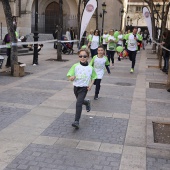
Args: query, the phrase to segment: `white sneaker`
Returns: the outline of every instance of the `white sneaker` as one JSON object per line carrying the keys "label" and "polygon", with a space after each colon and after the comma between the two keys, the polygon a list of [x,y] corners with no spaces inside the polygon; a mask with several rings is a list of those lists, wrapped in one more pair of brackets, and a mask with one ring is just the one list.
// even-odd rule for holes
{"label": "white sneaker", "polygon": [[33,66],[36,66],[36,64],[33,64]]}

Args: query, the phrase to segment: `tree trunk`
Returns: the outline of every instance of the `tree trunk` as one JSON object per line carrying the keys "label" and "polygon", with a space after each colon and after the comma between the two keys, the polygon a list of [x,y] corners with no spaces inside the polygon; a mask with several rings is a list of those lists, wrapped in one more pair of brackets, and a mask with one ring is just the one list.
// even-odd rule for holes
{"label": "tree trunk", "polygon": [[80,10],[81,4],[81,0],[79,0],[78,7],[77,21],[78,23],[78,39],[80,39]]}
{"label": "tree trunk", "polygon": [[[7,27],[9,35],[10,35],[10,39],[11,43],[15,43],[13,44],[17,43],[17,41],[14,28],[13,24],[12,15],[11,8],[9,2],[9,0],[1,0],[2,2],[3,7],[5,16],[6,18]],[[14,73],[14,64],[18,64],[18,55],[17,57],[18,50],[17,45],[13,46],[11,44],[11,75],[15,74]]]}
{"label": "tree trunk", "polygon": [[[63,22],[63,8],[62,10],[63,1],[61,0],[59,0],[59,15],[60,15],[59,19],[58,34],[58,38],[57,36],[58,40],[61,40],[62,36]],[[57,61],[62,61],[62,49],[61,42],[58,41],[57,44]]]}

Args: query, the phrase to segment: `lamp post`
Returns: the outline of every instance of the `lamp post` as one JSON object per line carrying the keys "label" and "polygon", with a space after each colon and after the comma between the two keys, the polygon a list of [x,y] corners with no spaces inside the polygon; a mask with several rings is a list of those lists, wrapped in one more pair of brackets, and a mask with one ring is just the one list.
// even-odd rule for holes
{"label": "lamp post", "polygon": [[103,36],[103,32],[104,22],[104,15],[106,12],[106,5],[104,1],[102,4],[103,15],[102,22],[102,34]]}
{"label": "lamp post", "polygon": [[120,30],[122,30],[122,24],[124,12],[123,8],[120,12],[121,12],[121,21]]}
{"label": "lamp post", "polygon": [[[34,42],[37,42],[39,37],[38,36],[39,32],[38,34],[38,0],[35,0],[35,25],[34,34],[33,39],[34,37]],[[35,44],[34,47],[33,61],[33,65],[37,65],[38,63],[38,44]]]}

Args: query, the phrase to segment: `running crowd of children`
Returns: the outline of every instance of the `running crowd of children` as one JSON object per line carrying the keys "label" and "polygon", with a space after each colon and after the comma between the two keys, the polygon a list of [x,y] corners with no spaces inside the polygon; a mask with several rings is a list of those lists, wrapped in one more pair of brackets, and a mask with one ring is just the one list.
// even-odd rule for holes
{"label": "running crowd of children", "polygon": [[[88,113],[91,109],[90,101],[89,99],[85,99],[88,91],[90,91],[93,85],[95,85],[95,91],[94,100],[98,100],[99,96],[100,87],[101,81],[104,75],[105,67],[109,75],[111,73],[109,67],[109,66],[114,67],[114,56],[117,51],[118,56],[118,60],[121,61],[121,58],[128,56],[130,61],[133,62],[129,73],[133,73],[134,71],[135,64],[137,51],[139,51],[143,41],[143,49],[145,49],[146,44],[145,40],[149,39],[148,38],[148,34],[146,30],[143,34],[139,33],[137,28],[134,28],[132,32],[128,31],[124,36],[121,31],[114,31],[112,28],[109,32],[109,34],[106,30],[102,36],[100,36],[100,31],[96,29],[95,32],[91,31],[87,38],[88,42],[87,47],[86,45],[82,46],[78,53],[79,62],[73,65],[68,72],[67,75],[68,79],[73,82],[74,89],[74,93],[77,99],[76,104],[76,110],[75,119],[72,126],[79,130],[79,121],[81,116],[82,110],[82,106],[84,105],[86,106],[86,110]],[[90,49],[91,55],[91,60],[88,64],[88,59],[90,58],[90,54],[88,49]]]}

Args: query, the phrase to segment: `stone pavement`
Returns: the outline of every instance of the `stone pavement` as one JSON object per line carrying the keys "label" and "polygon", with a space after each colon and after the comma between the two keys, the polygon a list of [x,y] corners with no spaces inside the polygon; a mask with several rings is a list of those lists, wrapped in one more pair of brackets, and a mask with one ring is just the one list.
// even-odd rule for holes
{"label": "stone pavement", "polygon": [[44,46],[39,56],[39,66],[31,66],[32,56],[20,56],[19,60],[27,64],[26,68],[27,76],[20,78],[0,75],[0,170],[170,170],[170,152],[169,145],[154,143],[152,122],[169,122],[170,94],[164,89],[158,89],[150,88],[149,83],[166,83],[167,75],[163,74],[159,69],[155,67],[158,63],[155,55],[151,54],[151,50],[142,51],[138,53],[136,66],[134,74],[129,73],[131,64],[127,58],[120,62],[116,60],[115,67],[111,69],[111,76],[106,74],[102,82],[102,86],[99,100],[93,101],[94,91],[94,86],[87,96],[92,102],[92,111],[87,113],[84,109],[82,116],[79,130],[72,129],[71,124],[74,119],[75,109],[75,98],[72,85],[66,78],[66,73],[73,63],[78,61],[76,55],[64,55],[63,58],[70,60],[66,62],[46,61],[48,59],[56,57],[56,52],[53,48],[53,44],[49,43]]}

